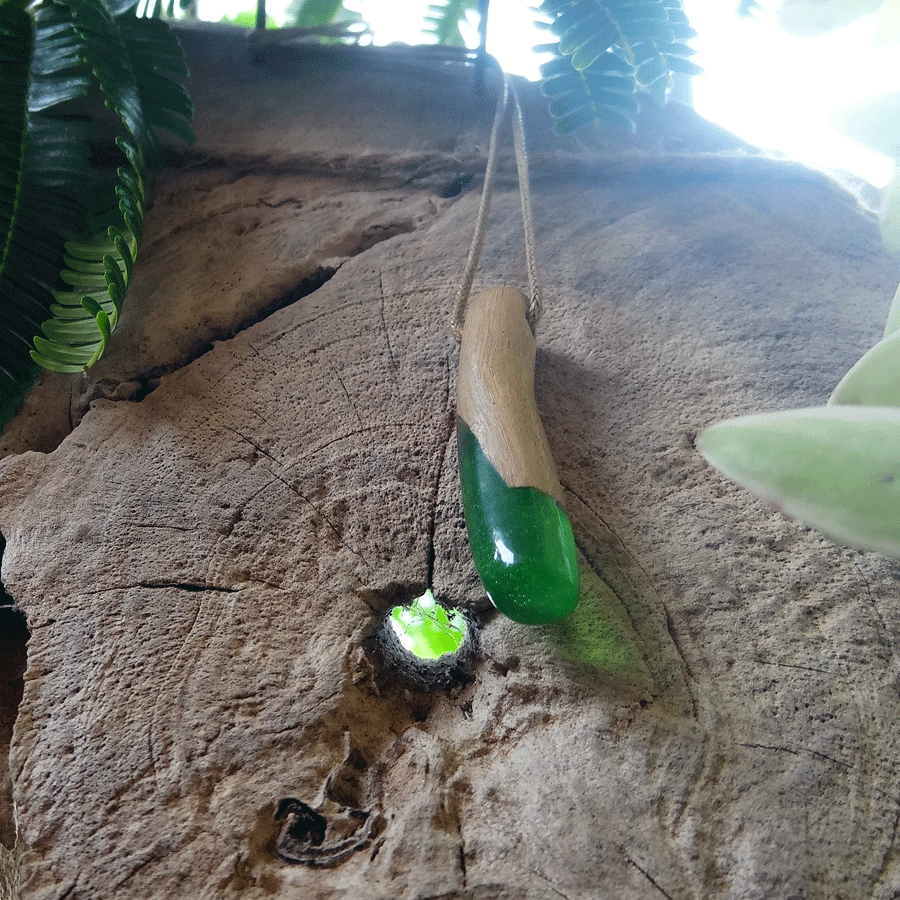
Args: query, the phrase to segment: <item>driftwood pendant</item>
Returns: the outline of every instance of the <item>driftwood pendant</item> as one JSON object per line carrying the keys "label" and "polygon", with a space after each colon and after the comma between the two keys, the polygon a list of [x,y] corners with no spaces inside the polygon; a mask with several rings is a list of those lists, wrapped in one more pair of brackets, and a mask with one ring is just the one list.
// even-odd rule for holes
{"label": "driftwood pendant", "polygon": [[577,555],[571,525],[562,505],[562,493],[534,397],[535,341],[526,317],[527,300],[518,290],[494,287],[469,300],[461,341],[457,404],[457,430],[460,476],[468,535],[475,565],[489,598],[499,611],[518,622],[541,625],[564,617],[574,609],[578,596]]}

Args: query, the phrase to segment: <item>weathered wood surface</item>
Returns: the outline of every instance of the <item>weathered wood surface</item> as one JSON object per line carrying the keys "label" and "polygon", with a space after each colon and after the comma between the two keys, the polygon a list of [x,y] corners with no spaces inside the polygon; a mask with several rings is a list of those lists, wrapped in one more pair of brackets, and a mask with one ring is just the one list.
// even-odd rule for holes
{"label": "weathered wood surface", "polygon": [[[695,158],[724,139],[699,123],[679,137],[686,159],[551,143],[534,117],[536,221],[548,306],[538,337],[537,396],[582,557],[583,596],[572,619],[541,629],[484,616],[474,681],[451,692],[412,693],[381,671],[366,642],[379,612],[430,583],[447,603],[478,606],[481,595],[467,551],[452,434],[457,351],[448,320],[478,198],[436,199],[435,188],[476,152],[491,109],[469,103],[461,76],[413,79],[402,98],[382,71],[244,68],[232,47],[215,65],[191,43],[200,110],[198,157],[162,179],[120,344],[87,381],[46,378],[35,395],[60,398],[48,432],[12,428],[6,442],[54,444],[86,398],[100,397],[53,452],[17,452],[0,462],[0,529],[7,541],[1,577],[32,628],[24,693],[9,757],[21,832],[21,898],[334,898],[540,900],[555,898],[882,898],[900,892],[897,846],[900,806],[897,565],[839,547],[767,510],[709,470],[692,447],[698,429],[728,414],[822,402],[847,368],[877,339],[894,285],[871,218],[823,177],[770,160]],[[524,272],[512,169],[506,166],[479,284],[522,284]],[[317,866],[285,864],[273,854],[276,804],[291,796],[319,809],[329,822]],[[411,158],[427,175],[402,184]],[[356,117],[372,84],[371,120]],[[327,175],[328,147],[344,155]],[[304,106],[314,86],[326,100]]]}
{"label": "weathered wood surface", "polygon": [[456,412],[471,430],[486,456],[506,483],[514,487],[533,486],[564,503],[553,459],[535,403],[534,388],[535,339],[527,318],[528,299],[518,290],[494,287],[479,293],[467,301],[464,327],[461,334],[457,376]]}

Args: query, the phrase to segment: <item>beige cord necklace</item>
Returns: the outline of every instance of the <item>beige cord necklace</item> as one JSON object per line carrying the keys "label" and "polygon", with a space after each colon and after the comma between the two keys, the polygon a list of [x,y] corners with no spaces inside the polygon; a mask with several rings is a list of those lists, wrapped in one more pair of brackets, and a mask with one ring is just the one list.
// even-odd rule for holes
{"label": "beige cord necklace", "polygon": [[[473,238],[452,317],[453,332],[461,342],[457,396],[457,432],[460,478],[469,540],[475,565],[489,598],[501,613],[521,623],[544,624],[568,615],[578,602],[577,553],[571,526],[562,504],[562,492],[534,398],[535,327],[544,309],[537,269],[523,119],[518,97],[511,79],[505,73],[491,134],[483,189]],[[496,172],[498,139],[511,92],[514,101],[513,132],[521,203],[530,299],[510,287],[491,287],[471,299],[470,292],[483,245]]]}

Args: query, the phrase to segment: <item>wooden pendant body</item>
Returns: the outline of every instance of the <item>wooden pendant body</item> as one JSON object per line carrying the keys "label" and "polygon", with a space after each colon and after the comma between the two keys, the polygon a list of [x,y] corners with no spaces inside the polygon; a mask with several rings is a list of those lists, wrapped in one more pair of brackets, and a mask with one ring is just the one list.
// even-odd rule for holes
{"label": "wooden pendant body", "polygon": [[562,505],[562,494],[551,453],[537,409],[534,394],[535,340],[526,318],[527,300],[521,292],[510,288],[492,287],[469,300],[461,341],[457,405],[457,413],[468,425],[487,457],[510,487],[533,487],[552,497]]}

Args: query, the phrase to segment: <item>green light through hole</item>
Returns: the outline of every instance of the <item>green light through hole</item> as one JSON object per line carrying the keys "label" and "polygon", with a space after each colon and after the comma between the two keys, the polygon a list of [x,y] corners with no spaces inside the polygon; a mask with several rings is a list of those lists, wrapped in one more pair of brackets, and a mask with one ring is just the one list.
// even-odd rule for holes
{"label": "green light through hole", "polygon": [[466,636],[467,626],[464,618],[458,610],[447,610],[436,602],[430,589],[407,606],[395,606],[390,613],[391,626],[403,647],[411,654],[421,659],[433,660],[458,651]]}

